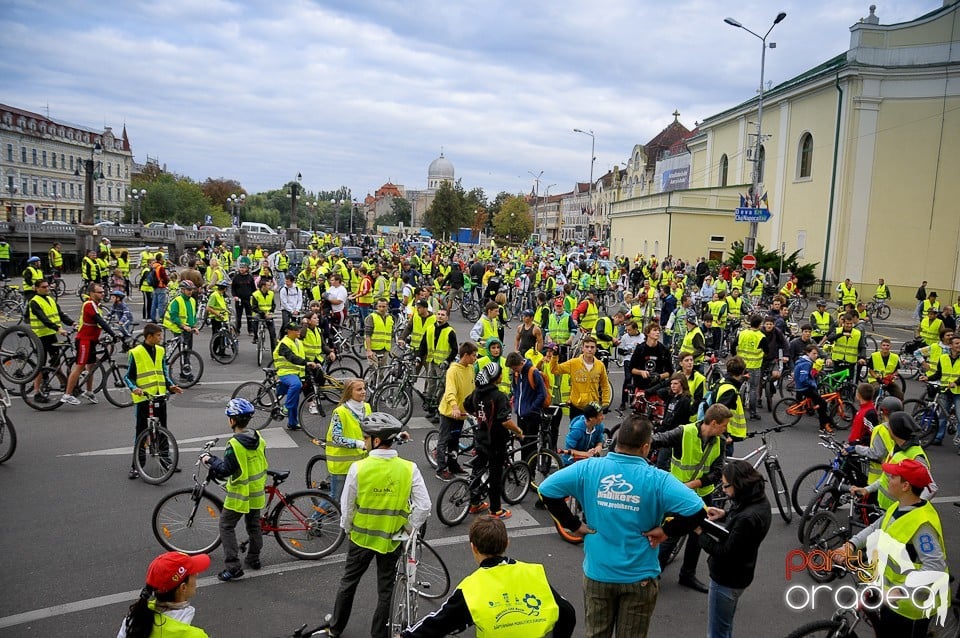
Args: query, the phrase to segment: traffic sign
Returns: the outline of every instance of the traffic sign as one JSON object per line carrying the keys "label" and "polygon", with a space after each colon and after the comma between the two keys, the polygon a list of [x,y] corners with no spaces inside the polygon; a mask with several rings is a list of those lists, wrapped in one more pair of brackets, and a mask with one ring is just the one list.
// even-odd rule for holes
{"label": "traffic sign", "polygon": [[206,225],[212,225],[213,223],[213,219],[212,215],[208,214],[209,215],[206,215],[205,221]]}
{"label": "traffic sign", "polygon": [[28,223],[35,223],[37,220],[36,216],[37,214],[35,206],[32,204],[26,204],[24,208],[24,221]]}
{"label": "traffic sign", "polygon": [[767,222],[771,217],[770,209],[762,208],[739,207],[735,211],[735,221],[740,222]]}
{"label": "traffic sign", "polygon": [[752,270],[756,268],[757,262],[755,256],[752,254],[746,254],[742,259],[741,266],[746,270]]}

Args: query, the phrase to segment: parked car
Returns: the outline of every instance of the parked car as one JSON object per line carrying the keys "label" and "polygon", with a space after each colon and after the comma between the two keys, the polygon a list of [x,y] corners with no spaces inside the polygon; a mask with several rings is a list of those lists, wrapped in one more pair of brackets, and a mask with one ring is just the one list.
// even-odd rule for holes
{"label": "parked car", "polygon": [[49,225],[66,226],[70,225],[69,223],[64,221],[58,220],[49,220],[41,222],[41,225]]}
{"label": "parked car", "polygon": [[250,232],[275,235],[278,234],[273,228],[266,224],[257,222],[242,222],[239,229]]}
{"label": "parked car", "polygon": [[184,227],[179,225],[175,223],[162,222],[158,221],[153,221],[145,224],[145,228],[158,229],[156,228],[164,229],[162,228],[171,229],[184,229]]}
{"label": "parked car", "polygon": [[361,248],[354,246],[342,246],[344,247],[333,248],[327,251],[326,255],[330,257],[341,254],[355,265],[359,265],[363,260],[363,253]]}

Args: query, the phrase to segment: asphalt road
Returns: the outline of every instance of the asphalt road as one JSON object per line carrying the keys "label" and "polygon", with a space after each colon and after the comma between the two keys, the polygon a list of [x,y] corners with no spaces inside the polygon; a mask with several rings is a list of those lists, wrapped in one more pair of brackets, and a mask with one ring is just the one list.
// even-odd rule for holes
{"label": "asphalt road", "polygon": [[[171,402],[169,424],[180,442],[183,471],[159,487],[126,479],[133,430],[131,410],[116,409],[101,398],[99,405],[65,406],[53,412],[37,413],[15,398],[10,414],[18,429],[19,443],[15,456],[0,467],[0,512],[0,555],[2,559],[0,610],[0,637],[34,635],[69,636],[115,635],[126,610],[142,586],[147,564],[162,550],[150,531],[150,515],[157,501],[169,491],[191,485],[191,465],[201,441],[218,434],[223,442],[229,434],[222,408],[236,384],[263,378],[246,339],[237,362],[223,367],[207,358],[207,334],[201,334],[194,345],[207,362],[202,382]],[[221,550],[214,551],[212,569],[202,578],[194,603],[198,610],[195,622],[213,636],[284,636],[303,623],[314,623],[330,611],[343,568],[344,550],[318,562],[295,561],[267,537],[261,572],[250,572],[239,582],[219,583],[214,574],[222,568]],[[785,581],[786,553],[797,547],[795,522],[786,525],[775,512],[771,531],[761,550],[756,579],[741,600],[737,616],[737,635],[782,636],[808,620],[829,616],[834,608],[829,596],[821,595],[814,611],[790,611],[783,600],[788,586],[814,584],[804,573]],[[545,513],[535,509],[529,495],[507,523],[511,533],[510,555],[521,560],[544,563],[553,584],[574,604],[582,623],[582,548],[561,541]],[[706,633],[706,596],[677,586],[677,564],[665,571],[651,636],[697,636]],[[960,499],[960,472],[955,449],[949,445],[929,450],[941,492],[935,502],[943,520],[951,565],[960,567],[957,513],[950,503]],[[815,420],[806,418],[798,426],[771,438],[789,483],[808,465],[829,461],[829,454],[817,445]],[[271,468],[291,470],[290,490],[302,487],[304,467],[316,448],[304,436],[275,427],[267,430]],[[467,524],[447,529],[433,517],[427,535],[446,562],[455,583],[475,568],[466,541]],[[367,636],[375,598],[373,576],[368,573],[361,585],[346,636]],[[422,439],[431,425],[416,411],[411,426],[414,443],[400,447],[401,455],[421,464],[433,498],[443,485],[432,476],[422,454]],[[910,323],[906,315],[893,317],[882,332],[902,342],[909,333],[893,327]],[[458,314],[453,323],[461,339],[467,336],[470,327]],[[774,425],[769,414],[761,411],[763,421],[750,423],[751,430]],[[76,317],[76,296],[65,299],[66,312]],[[705,581],[708,569],[702,557],[698,574]],[[908,397],[919,394],[919,385],[911,382]],[[614,388],[619,388],[621,371],[614,371]],[[738,455],[751,449],[750,443],[739,445]],[[423,600],[420,609],[425,614],[433,605]]]}

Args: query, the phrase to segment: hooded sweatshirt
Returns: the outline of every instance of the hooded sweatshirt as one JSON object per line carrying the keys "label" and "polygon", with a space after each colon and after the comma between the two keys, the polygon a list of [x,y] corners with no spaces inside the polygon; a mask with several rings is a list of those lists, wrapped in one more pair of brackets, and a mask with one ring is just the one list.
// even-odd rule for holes
{"label": "hooded sweatshirt", "polygon": [[[233,448],[227,444],[223,459],[212,457],[209,465],[215,478],[222,479],[228,478],[240,472],[240,466],[233,452]],[[260,439],[260,434],[256,431],[239,433],[233,436],[248,450],[254,450],[258,447]]]}

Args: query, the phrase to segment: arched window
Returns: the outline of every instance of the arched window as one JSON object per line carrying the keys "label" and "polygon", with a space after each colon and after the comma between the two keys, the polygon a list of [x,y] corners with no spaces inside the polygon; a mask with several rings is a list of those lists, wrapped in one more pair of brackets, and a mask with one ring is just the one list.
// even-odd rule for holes
{"label": "arched window", "polygon": [[761,145],[759,152],[757,160],[758,182],[762,183],[764,181],[765,163],[765,147]]}
{"label": "arched window", "polygon": [[726,154],[723,154],[720,160],[719,171],[719,186],[723,187],[727,186],[728,176],[728,158]]}
{"label": "arched window", "polygon": [[798,150],[799,154],[798,161],[798,178],[807,178],[811,177],[812,167],[813,139],[811,134],[808,132],[802,135],[800,141]]}

